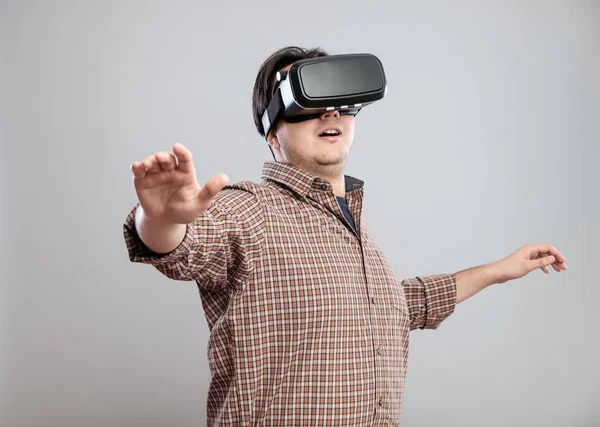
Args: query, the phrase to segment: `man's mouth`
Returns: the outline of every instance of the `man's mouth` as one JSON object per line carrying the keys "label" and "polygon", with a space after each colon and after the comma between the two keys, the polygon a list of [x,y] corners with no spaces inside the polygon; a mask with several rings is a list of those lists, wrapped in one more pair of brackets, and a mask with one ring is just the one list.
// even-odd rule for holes
{"label": "man's mouth", "polygon": [[319,137],[330,141],[337,141],[343,132],[339,126],[330,126],[324,129],[323,129],[319,135]]}
{"label": "man's mouth", "polygon": [[320,137],[331,136],[339,136],[339,132],[336,130],[330,130],[323,132],[319,135]]}

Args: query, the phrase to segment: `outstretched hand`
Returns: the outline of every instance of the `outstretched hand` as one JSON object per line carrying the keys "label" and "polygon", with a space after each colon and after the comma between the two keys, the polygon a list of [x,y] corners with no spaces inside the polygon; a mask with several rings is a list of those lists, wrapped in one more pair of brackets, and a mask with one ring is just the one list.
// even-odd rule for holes
{"label": "outstretched hand", "polygon": [[134,186],[140,203],[146,215],[170,221],[174,223],[187,224],[191,222],[209,208],[215,195],[228,183],[228,177],[224,174],[217,175],[208,180],[203,188],[199,185],[193,163],[192,153],[182,144],[177,143],[172,146],[173,152],[165,151],[156,153],[147,157],[143,161],[132,163],[131,168],[134,178]]}
{"label": "outstretched hand", "polygon": [[535,244],[533,245],[526,245],[505,258],[496,262],[495,269],[498,275],[498,279],[497,283],[503,283],[507,281],[523,277],[530,272],[539,268],[546,274],[550,273],[549,267],[551,266],[557,273],[567,269],[565,257],[555,248],[549,244]]}

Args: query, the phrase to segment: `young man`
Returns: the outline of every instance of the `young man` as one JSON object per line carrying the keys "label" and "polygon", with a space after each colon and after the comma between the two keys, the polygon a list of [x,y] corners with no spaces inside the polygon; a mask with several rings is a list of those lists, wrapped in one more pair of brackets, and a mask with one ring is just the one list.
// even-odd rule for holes
{"label": "young man", "polygon": [[288,47],[275,52],[261,67],[256,80],[253,99],[254,118],[258,132],[266,138],[276,161],[264,163],[261,183],[243,182],[227,186],[227,175],[216,175],[201,188],[198,182],[191,152],[181,144],[174,144],[171,152],[159,152],[131,165],[139,203],[130,213],[123,228],[131,261],[151,264],[169,278],[197,282],[210,330],[208,356],[212,377],[207,404],[209,425],[311,425],[344,426],[398,425],[405,381],[410,330],[436,327],[454,311],[455,305],[492,284],[519,278],[540,267],[547,274],[551,265],[558,272],[566,269],[565,258],[549,244],[527,245],[500,261],[452,274],[430,275],[397,281],[386,258],[372,239],[367,221],[362,213],[363,181],[343,174],[353,141],[355,117],[328,110],[317,118],[295,123],[278,121],[266,136],[260,119],[271,99],[277,71],[284,70],[297,60],[327,55],[323,50]]}

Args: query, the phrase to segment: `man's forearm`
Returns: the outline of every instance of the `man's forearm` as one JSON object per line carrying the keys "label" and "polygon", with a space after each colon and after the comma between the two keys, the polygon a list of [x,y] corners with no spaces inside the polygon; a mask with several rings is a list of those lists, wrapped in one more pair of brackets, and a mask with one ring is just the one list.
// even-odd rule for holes
{"label": "man's forearm", "polygon": [[456,278],[457,296],[457,304],[467,299],[487,287],[498,282],[497,278],[497,274],[493,264],[488,264],[461,271],[455,274]]}
{"label": "man's forearm", "polygon": [[145,245],[152,251],[159,254],[164,254],[170,252],[179,246],[183,240],[186,232],[186,224],[179,224],[157,218],[149,217],[144,213],[142,206],[138,204],[135,215],[135,224],[138,235]]}

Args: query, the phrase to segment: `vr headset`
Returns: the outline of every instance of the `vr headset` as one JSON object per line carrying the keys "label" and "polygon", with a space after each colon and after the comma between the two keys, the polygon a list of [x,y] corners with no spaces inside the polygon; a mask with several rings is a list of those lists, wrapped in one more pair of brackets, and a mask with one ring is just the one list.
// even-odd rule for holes
{"label": "vr headset", "polygon": [[294,123],[317,118],[325,111],[338,111],[342,115],[355,115],[364,107],[383,98],[387,91],[387,84],[382,62],[373,54],[342,54],[295,61],[288,71],[279,71],[272,98],[262,117],[262,122],[266,138],[277,120]]}

